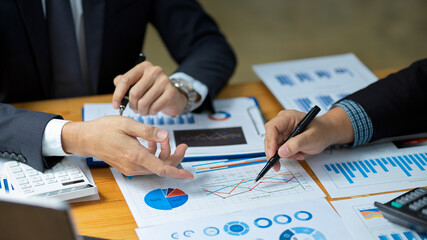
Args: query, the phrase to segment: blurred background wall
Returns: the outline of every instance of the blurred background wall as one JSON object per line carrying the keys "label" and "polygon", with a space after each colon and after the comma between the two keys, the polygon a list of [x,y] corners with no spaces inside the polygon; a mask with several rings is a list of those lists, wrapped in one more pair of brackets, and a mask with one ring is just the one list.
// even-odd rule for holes
{"label": "blurred background wall", "polygon": [[[238,59],[238,66],[232,78],[231,83],[250,81],[258,81],[258,77],[253,72],[251,66],[255,64],[323,56],[353,52],[372,70],[391,68],[401,68],[407,66],[413,61],[423,58],[427,58],[427,0],[421,0],[198,0],[204,9],[215,19],[224,34],[234,49]],[[176,65],[169,55],[157,33],[154,28],[150,27],[147,34],[144,50],[148,57],[154,64],[162,66],[168,74],[176,70]]]}

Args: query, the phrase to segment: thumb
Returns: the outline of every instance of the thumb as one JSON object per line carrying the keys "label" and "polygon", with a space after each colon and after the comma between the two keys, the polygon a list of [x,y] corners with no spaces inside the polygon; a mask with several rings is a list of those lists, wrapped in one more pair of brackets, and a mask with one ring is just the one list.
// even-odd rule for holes
{"label": "thumb", "polygon": [[279,148],[278,152],[280,157],[287,158],[292,156],[303,150],[302,148],[308,143],[308,139],[303,135],[305,134],[300,134],[290,139]]}
{"label": "thumb", "polygon": [[162,129],[155,127],[151,125],[142,124],[132,119],[128,119],[131,120],[129,124],[125,124],[126,128],[125,131],[126,133],[135,137],[139,137],[144,139],[145,140],[155,142],[162,142],[168,139],[168,132]]}

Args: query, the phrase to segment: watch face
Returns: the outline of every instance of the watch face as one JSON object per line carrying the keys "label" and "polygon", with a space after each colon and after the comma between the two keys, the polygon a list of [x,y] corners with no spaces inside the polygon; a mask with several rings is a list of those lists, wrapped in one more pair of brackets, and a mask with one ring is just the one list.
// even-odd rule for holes
{"label": "watch face", "polygon": [[186,88],[190,91],[193,91],[193,89],[194,91],[193,84],[184,80],[181,80],[180,82],[182,86],[182,87]]}

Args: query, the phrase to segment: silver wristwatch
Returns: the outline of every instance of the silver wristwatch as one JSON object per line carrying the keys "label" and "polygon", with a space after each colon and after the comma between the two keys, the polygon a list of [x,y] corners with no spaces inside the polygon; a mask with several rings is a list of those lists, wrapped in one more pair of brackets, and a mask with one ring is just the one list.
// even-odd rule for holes
{"label": "silver wristwatch", "polygon": [[170,79],[172,83],[180,92],[184,93],[188,99],[187,105],[185,107],[183,111],[183,113],[185,113],[189,112],[191,108],[195,105],[197,97],[197,92],[194,90],[193,85],[192,83],[187,81],[183,79],[177,78],[174,78]]}

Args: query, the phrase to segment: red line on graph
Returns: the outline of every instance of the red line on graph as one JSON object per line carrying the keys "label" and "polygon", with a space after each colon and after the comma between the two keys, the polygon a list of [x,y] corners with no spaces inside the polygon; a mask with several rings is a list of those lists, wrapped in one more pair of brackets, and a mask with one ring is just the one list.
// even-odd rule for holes
{"label": "red line on graph", "polygon": [[260,182],[256,184],[253,188],[249,189],[249,191],[251,191],[255,188],[260,184],[264,182],[261,181]]}

